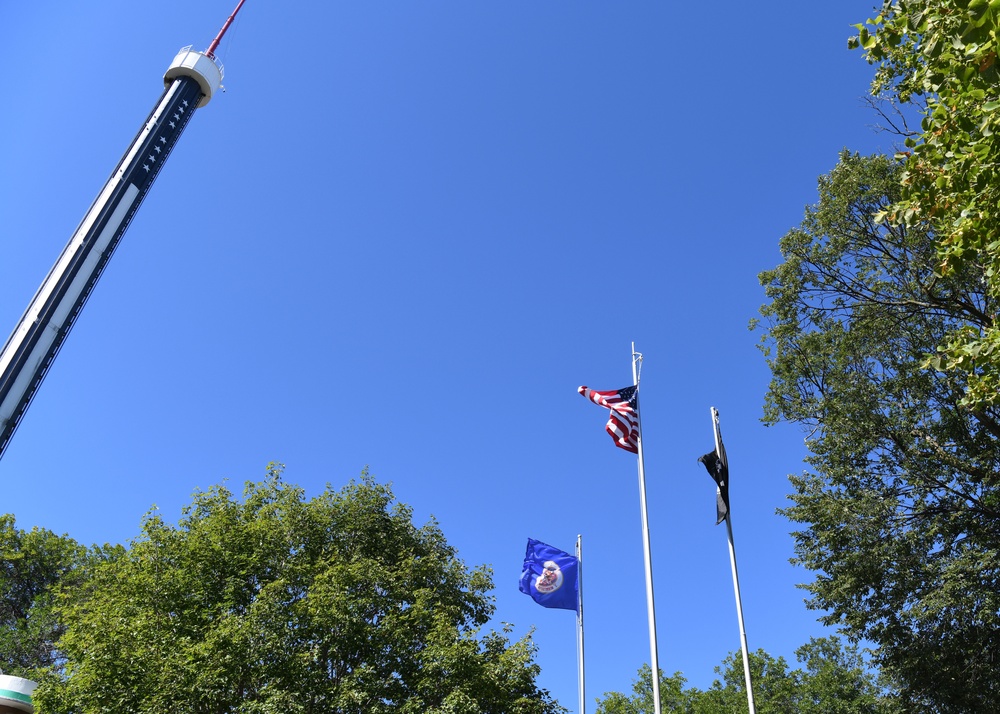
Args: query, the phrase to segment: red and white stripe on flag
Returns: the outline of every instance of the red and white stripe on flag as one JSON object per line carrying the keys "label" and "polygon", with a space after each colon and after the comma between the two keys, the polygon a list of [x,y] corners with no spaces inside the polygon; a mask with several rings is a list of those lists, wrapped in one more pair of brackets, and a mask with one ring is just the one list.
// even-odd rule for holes
{"label": "red and white stripe on flag", "polygon": [[582,385],[577,391],[582,395],[598,405],[610,410],[610,417],[605,429],[612,437],[616,446],[632,453],[638,453],[639,427],[639,421],[637,403],[637,387],[631,386],[619,390],[605,391],[596,391]]}

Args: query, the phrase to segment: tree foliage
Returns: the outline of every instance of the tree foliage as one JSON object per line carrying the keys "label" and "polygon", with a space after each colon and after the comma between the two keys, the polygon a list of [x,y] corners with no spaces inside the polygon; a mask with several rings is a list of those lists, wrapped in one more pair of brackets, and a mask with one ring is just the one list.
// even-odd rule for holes
{"label": "tree foliage", "polygon": [[99,564],[80,587],[66,589],[59,613],[67,628],[59,644],[67,661],[43,680],[34,697],[42,712],[205,712],[258,714],[307,712],[542,713],[562,711],[534,682],[538,671],[530,636],[511,644],[508,630],[479,634],[493,612],[491,573],[487,567],[466,568],[434,522],[416,528],[409,508],[395,502],[391,490],[366,475],[337,492],[331,489],[312,499],[280,480],[280,467],[272,466],[265,481],[247,484],[241,500],[221,485],[197,494],[175,527],[153,511],[144,518],[141,536],[124,552]]}
{"label": "tree foliage", "polygon": [[843,626],[851,637],[875,642],[875,661],[899,689],[903,703],[913,711],[988,711],[1000,695],[1000,467],[998,413],[991,407],[963,408],[964,383],[961,376],[938,371],[926,364],[926,355],[985,305],[984,283],[958,265],[942,276],[934,241],[922,224],[907,225],[873,218],[900,202],[900,176],[907,168],[887,157],[844,154],[835,170],[819,181],[819,203],[807,209],[804,222],[780,240],[784,263],[760,276],[770,302],[763,307],[763,344],[773,375],[765,406],[765,421],[785,420],[807,425],[810,472],[792,478],[794,504],[783,512],[803,528],[794,533],[797,562],[816,573],[809,606],[826,611],[824,622]]}
{"label": "tree foliage", "polygon": [[995,304],[1000,295],[1000,240],[995,229],[1000,222],[1000,102],[997,92],[1000,74],[997,57],[1000,46],[1000,0],[885,0],[881,14],[858,26],[850,45],[863,48],[869,61],[878,66],[872,93],[918,107],[922,115],[921,132],[906,140],[905,168],[900,177],[904,192],[882,213],[883,220],[909,225],[932,225],[938,250],[935,271],[944,277],[960,273],[977,275],[983,281],[983,308],[973,319],[953,325],[935,346],[939,351],[929,363],[939,368],[962,373],[967,382],[963,403],[975,406],[1000,404],[1000,327],[996,322]]}
{"label": "tree foliage", "polygon": [[[856,647],[843,645],[838,637],[812,639],[796,651],[797,659],[805,668],[790,670],[784,658],[772,656],[762,650],[750,653],[750,668],[754,691],[755,710],[761,714],[891,714],[896,711],[894,702],[882,692],[872,671],[866,667]],[[730,653],[715,671],[720,675],[707,690],[685,687],[686,680],[679,672],[668,678],[660,672],[661,711],[683,714],[736,714],[749,711],[741,652]],[[608,692],[598,701],[597,714],[652,714],[654,709],[650,666],[645,664],[634,679],[631,697],[619,692]]]}
{"label": "tree foliage", "polygon": [[78,577],[80,567],[87,557],[87,550],[71,539],[37,527],[25,532],[17,528],[14,515],[0,515],[0,667],[5,673],[17,676],[32,676],[37,669],[54,664],[60,658],[54,644],[63,630],[52,609],[55,587],[61,583],[68,583]]}
{"label": "tree foliage", "polygon": [[[650,664],[644,664],[639,670],[633,682],[631,696],[621,692],[606,692],[603,697],[598,699],[597,714],[653,714],[654,704],[651,669]],[[669,712],[688,712],[690,692],[685,691],[684,686],[687,681],[679,671],[669,678],[661,670],[660,675],[660,688],[661,710]]]}

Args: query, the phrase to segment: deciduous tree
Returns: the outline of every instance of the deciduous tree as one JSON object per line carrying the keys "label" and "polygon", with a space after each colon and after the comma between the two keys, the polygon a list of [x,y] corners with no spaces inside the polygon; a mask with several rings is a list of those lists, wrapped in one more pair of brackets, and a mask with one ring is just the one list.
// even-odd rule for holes
{"label": "deciduous tree", "polygon": [[87,550],[67,536],[60,536],[48,530],[36,528],[26,531],[17,528],[14,515],[0,515],[0,667],[6,674],[31,677],[40,668],[53,664],[59,657],[54,644],[62,631],[62,625],[52,610],[55,586],[71,582],[80,575],[80,567],[87,557]]}
{"label": "deciduous tree", "polygon": [[903,191],[882,213],[881,220],[913,226],[932,225],[938,254],[932,267],[938,275],[971,274],[981,280],[981,309],[973,320],[955,322],[937,341],[928,364],[963,375],[963,403],[973,407],[1000,404],[1000,333],[995,306],[1000,295],[1000,238],[996,235],[1000,219],[1000,63],[1000,0],[885,0],[881,14],[860,25],[851,45],[862,47],[869,61],[879,66],[872,89],[874,94],[917,107],[922,116],[921,131],[906,140],[905,166],[899,177]]}
{"label": "deciduous tree", "polygon": [[763,307],[763,343],[773,375],[765,406],[765,421],[787,420],[807,426],[810,471],[792,477],[792,504],[784,513],[802,528],[794,533],[797,562],[813,571],[810,606],[824,611],[823,621],[843,627],[851,637],[873,641],[875,662],[899,689],[903,704],[912,711],[991,711],[1000,694],[1000,423],[993,407],[965,408],[962,403],[966,385],[962,375],[933,369],[925,359],[943,339],[987,309],[989,299],[978,271],[960,263],[941,275],[937,246],[927,223],[876,222],[877,215],[899,204],[902,165],[888,157],[843,154],[839,165],[819,182],[819,203],[808,208],[803,223],[780,240],[784,263],[760,276],[770,302]]}
{"label": "deciduous tree", "polygon": [[[655,708],[654,703],[651,669],[650,664],[644,664],[639,670],[632,684],[632,691],[630,695],[620,692],[607,692],[598,701],[597,714],[652,714]],[[660,675],[660,688],[661,710],[669,712],[689,712],[689,696],[684,690],[686,680],[679,671],[669,678],[661,670]]]}
{"label": "deciduous tree", "polygon": [[[844,646],[838,637],[812,639],[796,651],[798,661],[805,664],[805,669],[790,670],[784,658],[771,656],[763,650],[750,653],[750,666],[755,695],[755,710],[761,714],[891,714],[897,711],[895,703],[879,687],[874,673],[866,667],[856,646]],[[686,680],[679,672],[670,677],[661,674],[661,711],[683,714],[738,714],[749,710],[741,652],[733,652],[714,670],[720,675],[706,691],[684,687]],[[618,692],[608,692],[598,702],[597,714],[652,714],[654,709],[649,665],[642,665],[634,682],[631,696]]]}
{"label": "deciduous tree", "polygon": [[480,634],[493,612],[489,568],[467,569],[434,522],[415,527],[410,509],[394,501],[391,489],[366,475],[338,491],[329,489],[308,500],[301,489],[284,484],[275,465],[263,483],[248,483],[240,500],[222,485],[197,494],[176,526],[152,512],[142,521],[142,534],[125,553],[94,568],[84,587],[67,590],[59,613],[68,627],[59,644],[67,659],[56,676],[46,678],[34,695],[43,712],[120,712],[159,714],[171,711],[228,714],[386,712],[443,714],[447,712],[541,714],[562,710],[535,682],[538,670],[530,637],[509,643],[506,631]]}

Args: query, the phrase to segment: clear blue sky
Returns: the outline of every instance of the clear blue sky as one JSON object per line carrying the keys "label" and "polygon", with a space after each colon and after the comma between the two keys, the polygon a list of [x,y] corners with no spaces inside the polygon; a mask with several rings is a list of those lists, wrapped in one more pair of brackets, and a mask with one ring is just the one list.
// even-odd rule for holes
{"label": "clear blue sky", "polygon": [[[889,136],[871,131],[876,119],[862,104],[872,70],[846,46],[852,24],[874,14],[872,1],[743,3],[454,1],[247,3],[220,49],[227,91],[198,111],[134,221],[0,463],[0,511],[86,542],[128,542],[152,505],[174,520],[194,489],[260,478],[269,460],[287,463],[286,477],[314,494],[355,477],[365,465],[425,522],[432,514],[466,563],[493,565],[497,621],[513,622],[518,636],[535,626],[542,686],[577,711],[574,615],[540,608],[516,588],[528,536],[571,551],[578,532],[584,538],[588,699],[629,687],[638,667],[649,659],[636,462],[602,431],[607,413],[577,395],[579,384],[609,390],[630,384],[630,342],[645,355],[641,394],[661,666],[707,688],[716,665],[739,644],[724,526],[715,527],[715,488],[696,458],[713,447],[709,407],[719,408],[732,471],[732,510],[749,644],[792,660],[794,648],[825,632],[795,586],[812,576],[791,566],[791,525],[774,511],[787,503],[787,474],[802,470],[803,432],[759,423],[769,371],[747,326],[764,298],[756,275],[779,262],[778,240],[816,199],[816,177],[834,167],[840,149],[892,150]],[[1,4],[0,37],[7,59],[8,100],[0,117],[0,330],[9,332],[161,92],[161,75],[181,46],[207,47],[236,0]]]}

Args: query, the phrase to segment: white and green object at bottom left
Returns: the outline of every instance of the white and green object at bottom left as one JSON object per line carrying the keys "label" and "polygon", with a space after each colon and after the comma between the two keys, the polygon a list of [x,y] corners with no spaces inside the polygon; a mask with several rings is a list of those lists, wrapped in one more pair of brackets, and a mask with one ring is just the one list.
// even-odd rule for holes
{"label": "white and green object at bottom left", "polygon": [[34,710],[31,695],[38,684],[30,680],[18,677],[0,674],[0,714],[19,714],[25,712],[33,714]]}

